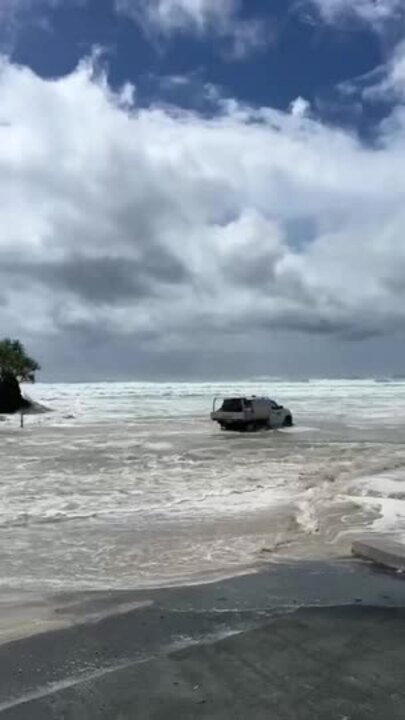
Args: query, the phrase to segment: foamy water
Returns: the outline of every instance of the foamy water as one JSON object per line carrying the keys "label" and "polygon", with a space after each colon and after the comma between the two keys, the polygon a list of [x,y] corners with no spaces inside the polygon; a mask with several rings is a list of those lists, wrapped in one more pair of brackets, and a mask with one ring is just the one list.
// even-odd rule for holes
{"label": "foamy water", "polygon": [[[18,418],[8,418],[0,424],[0,568],[3,585],[15,587],[46,588],[128,588],[185,581],[218,573],[235,573],[258,562],[290,556],[297,557],[340,555],[348,552],[351,538],[358,533],[387,531],[405,539],[405,383],[376,383],[372,381],[272,383],[205,384],[138,384],[38,385],[27,390],[34,399],[53,409],[52,413],[27,417],[25,429],[20,431]],[[245,435],[222,433],[208,420],[213,396],[267,392],[292,409],[297,425],[290,430]]]}

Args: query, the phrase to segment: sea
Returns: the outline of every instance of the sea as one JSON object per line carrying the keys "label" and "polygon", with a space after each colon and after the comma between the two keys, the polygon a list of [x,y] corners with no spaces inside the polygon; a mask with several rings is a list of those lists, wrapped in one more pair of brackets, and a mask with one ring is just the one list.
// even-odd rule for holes
{"label": "sea", "polygon": [[[253,571],[266,563],[347,557],[354,537],[384,532],[405,541],[405,380],[307,380],[292,382],[266,378],[253,381],[210,383],[149,383],[39,384],[25,389],[32,399],[50,411],[26,416],[23,430],[17,417],[0,417],[0,586],[45,591],[131,589],[197,583]],[[209,418],[215,396],[269,395],[293,411],[294,428],[245,434],[222,432]]]}

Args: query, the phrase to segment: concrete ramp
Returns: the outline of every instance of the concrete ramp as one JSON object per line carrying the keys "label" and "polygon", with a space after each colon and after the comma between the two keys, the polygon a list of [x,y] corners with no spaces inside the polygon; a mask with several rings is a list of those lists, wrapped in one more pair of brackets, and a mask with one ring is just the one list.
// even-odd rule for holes
{"label": "concrete ramp", "polygon": [[[134,656],[120,666],[103,665],[103,657],[99,656],[99,668],[79,678],[77,664],[66,668],[67,676],[57,683],[52,678],[52,656],[38,657],[28,642],[9,646],[5,660],[5,674],[10,676],[9,665],[13,660],[18,662],[14,683],[15,695],[10,698],[10,684],[5,690],[9,697],[0,706],[0,720],[155,720],[267,720],[274,718],[281,720],[403,720],[405,703],[403,660],[405,640],[405,610],[398,608],[352,607],[338,608],[311,608],[275,617],[261,626],[215,642],[199,644],[137,660]],[[31,664],[32,687],[29,693],[23,691],[24,672],[17,673],[25,657]],[[92,632],[100,647],[104,647],[106,626],[100,626]],[[40,661],[48,666],[50,683],[44,684],[44,674],[35,672]],[[88,649],[88,639],[83,633],[82,641],[82,651]],[[54,635],[49,647],[58,646],[58,635]],[[139,639],[136,634],[128,633],[135,646]]]}
{"label": "concrete ramp", "polygon": [[377,536],[354,541],[352,547],[352,552],[354,556],[371,561],[381,566],[398,571],[405,572],[405,544],[397,542],[388,537],[382,536]]}
{"label": "concrete ramp", "polygon": [[345,561],[333,564],[300,562],[289,565],[274,564],[256,574],[205,585],[139,591],[63,593],[48,599],[28,593],[25,605],[14,590],[0,597],[0,720],[212,720],[270,720],[404,720],[405,697],[404,668],[405,627],[404,584],[396,575],[374,572],[368,565]]}

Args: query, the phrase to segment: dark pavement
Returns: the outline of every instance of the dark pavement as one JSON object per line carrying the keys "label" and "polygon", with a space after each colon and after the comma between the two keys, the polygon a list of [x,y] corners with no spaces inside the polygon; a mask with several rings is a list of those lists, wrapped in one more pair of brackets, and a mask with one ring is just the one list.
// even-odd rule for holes
{"label": "dark pavement", "polygon": [[[0,646],[0,718],[6,720],[86,720],[179,719],[183,718],[305,720],[402,720],[405,716],[405,583],[400,577],[382,573],[360,563],[344,562],[330,565],[309,563],[269,567],[258,574],[198,587],[123,593],[91,593],[53,598],[58,614],[73,613],[73,626]],[[151,603],[147,606],[116,615],[113,607],[129,601]],[[95,608],[110,614],[96,621]],[[92,621],[85,619],[93,609]]]}

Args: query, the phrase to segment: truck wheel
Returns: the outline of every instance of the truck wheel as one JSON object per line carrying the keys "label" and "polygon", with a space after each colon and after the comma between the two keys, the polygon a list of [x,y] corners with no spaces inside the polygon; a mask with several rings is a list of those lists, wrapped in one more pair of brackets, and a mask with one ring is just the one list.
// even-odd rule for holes
{"label": "truck wheel", "polygon": [[288,415],[285,419],[283,425],[283,427],[292,427],[293,425],[293,420],[291,415]]}

